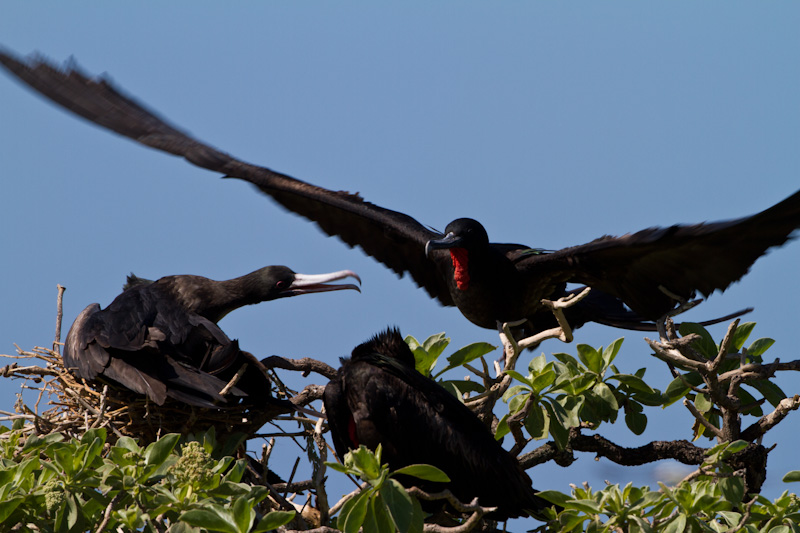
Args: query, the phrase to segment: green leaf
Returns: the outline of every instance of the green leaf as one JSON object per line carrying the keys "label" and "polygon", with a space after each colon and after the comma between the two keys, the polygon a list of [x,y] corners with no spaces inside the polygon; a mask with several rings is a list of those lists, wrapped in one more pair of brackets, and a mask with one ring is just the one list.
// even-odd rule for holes
{"label": "green leaf", "polygon": [[542,372],[547,365],[547,361],[546,357],[543,352],[542,354],[536,357],[532,358],[528,365],[529,372],[535,375]]}
{"label": "green leaf", "polygon": [[505,413],[499,421],[495,430],[495,434],[494,436],[496,441],[501,439],[511,431],[508,425],[507,421],[509,417],[509,413]]}
{"label": "green leaf", "polygon": [[180,520],[190,525],[224,533],[239,533],[235,523],[230,520],[230,517],[224,517],[219,513],[212,509],[218,508],[220,506],[214,505],[208,508],[202,509],[195,509],[187,511],[180,515]]}
{"label": "green leaf", "polygon": [[559,417],[556,413],[559,408],[564,409],[555,402],[543,402],[543,406],[547,411],[550,419],[549,426],[549,431],[559,450],[564,450],[569,438],[569,433],[568,429],[561,420],[565,418],[564,416]]}
{"label": "green leaf", "polygon": [[586,344],[577,344],[577,350],[579,359],[583,362],[587,369],[597,374],[601,373],[603,369],[603,361],[602,354],[593,347]]}
{"label": "green leaf", "polygon": [[607,379],[613,379],[619,381],[621,385],[624,385],[633,391],[649,394],[654,394],[655,390],[650,387],[642,378],[635,375],[625,374],[614,374]]}
{"label": "green leaf", "polygon": [[514,379],[532,388],[532,380],[527,377],[514,370],[510,369],[505,369],[504,373],[510,376]]}
{"label": "green leaf", "polygon": [[175,433],[165,435],[156,441],[147,446],[144,455],[146,465],[158,467],[162,464],[174,449],[180,438],[180,434]]}
{"label": "green leaf", "polygon": [[44,447],[56,442],[61,442],[64,438],[61,433],[52,433],[42,437],[35,435],[31,435],[26,441],[20,452],[24,454],[30,451]]}
{"label": "green leaf", "polygon": [[783,482],[800,482],[800,470],[794,470],[796,471],[791,471],[786,474],[782,479]]}
{"label": "green leaf", "polygon": [[538,394],[543,390],[549,386],[554,382],[556,378],[556,374],[553,370],[549,370],[535,377],[532,381],[531,385],[535,393]]}
{"label": "green leaf", "polygon": [[664,393],[666,399],[665,403],[665,407],[684,397],[689,392],[689,387],[683,383],[684,381],[694,386],[698,386],[702,382],[702,378],[698,372],[689,372],[687,373],[675,378],[667,387]]}
{"label": "green leaf", "polygon": [[679,514],[663,529],[664,533],[682,533],[685,531],[686,523],[686,515]]}
{"label": "green leaf", "polygon": [[707,394],[698,393],[695,397],[694,403],[696,408],[702,413],[709,411],[713,408],[713,404]]}
{"label": "green leaf", "polygon": [[238,531],[242,533],[248,533],[250,530],[255,519],[255,512],[250,501],[243,497],[234,499],[233,504],[233,518],[236,524]]}
{"label": "green leaf", "polygon": [[588,514],[597,514],[602,512],[602,505],[594,500],[586,499],[573,499],[571,500],[567,500],[563,505],[564,508],[578,510]]}
{"label": "green leaf", "polygon": [[128,451],[133,452],[138,454],[141,453],[141,448],[137,445],[135,440],[126,436],[124,436],[118,439],[114,447],[124,449]]}
{"label": "green leaf", "polygon": [[752,415],[753,416],[763,416],[763,412],[755,398],[748,391],[741,387],[736,390],[736,394],[740,401],[742,406],[750,406],[747,410],[742,409],[742,414]]}
{"label": "green leaf", "polygon": [[564,507],[567,502],[573,499],[571,496],[558,491],[549,490],[537,492],[537,496],[547,501],[562,507]]}
{"label": "green leaf", "polygon": [[297,513],[294,511],[271,511],[264,516],[252,532],[255,533],[260,533],[264,531],[268,531],[272,529],[276,529],[287,524],[292,521]]}
{"label": "green leaf", "polygon": [[596,384],[592,389],[594,393],[606,403],[611,410],[616,411],[620,408],[614,394],[611,390],[606,384],[601,382]]}
{"label": "green leaf", "polygon": [[747,352],[748,356],[757,357],[761,356],[765,352],[773,345],[775,341],[770,338],[760,338],[755,341],[747,348]]}
{"label": "green leaf", "polygon": [[469,363],[495,350],[496,346],[483,342],[477,342],[468,345],[458,350],[448,357],[448,366],[437,374],[437,376],[448,370],[455,368],[464,364]]}
{"label": "green leaf", "polygon": [[370,491],[363,491],[358,494],[346,502],[343,506],[337,521],[337,527],[345,533],[357,533],[364,521],[369,503],[369,496]]}
{"label": "green leaf", "polygon": [[66,514],[68,528],[71,529],[76,523],[78,519],[79,515],[79,506],[75,499],[74,495],[71,493],[67,493],[65,499],[66,506],[67,510],[67,516]]}
{"label": "green leaf", "polygon": [[763,396],[773,407],[777,407],[781,400],[787,397],[783,390],[775,383],[769,380],[758,380],[747,383],[760,392]]}
{"label": "green leaf", "polygon": [[407,532],[412,522],[413,508],[411,498],[400,483],[393,479],[389,479],[380,489],[380,493],[393,520],[398,529],[402,533]]}
{"label": "green leaf", "polygon": [[733,348],[738,351],[743,347],[745,342],[751,333],[756,323],[754,322],[746,322],[744,323],[740,323],[737,328],[733,338]]}
{"label": "green leaf", "polygon": [[691,345],[704,356],[708,359],[714,359],[718,352],[717,346],[709,332],[702,326],[698,324],[689,322],[683,322],[679,327],[680,336],[687,336],[691,334],[697,334],[701,337]]}
{"label": "green leaf", "polygon": [[576,369],[577,371],[578,365],[578,361],[572,356],[568,354],[564,353],[554,353],[553,356],[559,361],[569,368]]}
{"label": "green leaf", "polygon": [[549,432],[549,419],[546,415],[546,411],[540,404],[532,407],[524,422],[525,428],[533,439],[538,440],[546,438]]}
{"label": "green leaf", "polygon": [[15,496],[17,497],[3,499],[0,503],[0,524],[4,523],[8,518],[25,499],[24,497],[20,496]]}
{"label": "green leaf", "polygon": [[370,499],[362,529],[364,532],[387,533],[396,533],[395,525],[388,512],[382,497],[378,493],[375,497]]}
{"label": "green leaf", "polygon": [[641,413],[638,413],[631,410],[627,410],[625,414],[625,420],[626,424],[633,433],[637,435],[641,435],[645,431],[647,424],[647,416]]}
{"label": "green leaf", "polygon": [[435,466],[424,464],[414,464],[399,469],[393,472],[393,474],[401,474],[413,476],[423,480],[426,480],[436,482],[449,482],[450,478],[441,470]]}
{"label": "green leaf", "polygon": [[624,338],[618,338],[609,345],[603,352],[602,356],[605,367],[608,367],[616,357],[619,351],[624,340]]}
{"label": "green leaf", "polygon": [[450,338],[447,338],[445,332],[441,332],[430,336],[422,343],[422,347],[430,354],[438,358],[450,342]]}
{"label": "green leaf", "polygon": [[719,482],[719,487],[725,500],[736,506],[741,502],[744,495],[744,483],[743,479],[737,476],[732,477],[722,478]]}
{"label": "green leaf", "polygon": [[360,445],[358,449],[349,451],[345,456],[344,461],[345,466],[349,469],[354,469],[359,476],[366,481],[373,485],[377,483],[381,476],[382,469],[378,455],[378,448],[374,453],[363,445]]}
{"label": "green leaf", "polygon": [[415,356],[415,366],[416,370],[428,377],[436,364],[439,356],[449,342],[444,333],[439,333],[428,338],[421,344],[412,336],[408,336],[404,339]]}
{"label": "green leaf", "polygon": [[408,533],[423,533],[424,529],[424,519],[426,515],[424,512],[418,499],[412,497],[412,506],[413,510],[411,519],[411,523],[408,529]]}

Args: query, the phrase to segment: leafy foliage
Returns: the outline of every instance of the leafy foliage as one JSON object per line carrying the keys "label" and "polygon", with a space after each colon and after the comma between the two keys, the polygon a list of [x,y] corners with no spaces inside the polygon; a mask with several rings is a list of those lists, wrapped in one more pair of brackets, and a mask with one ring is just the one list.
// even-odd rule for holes
{"label": "leafy foliage", "polygon": [[178,434],[169,434],[143,448],[128,437],[120,438],[114,446],[106,447],[106,429],[90,429],[79,439],[65,440],[60,433],[52,433],[44,437],[31,436],[23,441],[21,430],[2,427],[2,462],[0,466],[0,524],[27,524],[41,531],[63,532],[92,530],[105,521],[107,530],[158,531],[153,522],[155,518],[183,532],[216,531],[231,533],[265,531],[286,523],[293,518],[294,512],[270,512],[259,521],[255,529],[257,504],[267,496],[266,488],[240,483],[245,464],[230,457],[214,460],[211,456],[213,435],[203,443],[191,441],[179,446]]}
{"label": "leafy foliage", "polygon": [[365,531],[380,533],[392,533],[396,531],[414,533],[422,531],[424,514],[418,500],[407,493],[401,483],[393,478],[398,475],[404,475],[432,481],[448,482],[449,478],[440,470],[430,465],[411,465],[390,473],[387,465],[381,463],[382,447],[378,446],[374,453],[362,445],[358,449],[346,453],[343,466],[337,463],[326,463],[332,469],[361,478],[369,487],[364,490],[359,491],[344,504],[337,520],[337,525],[344,533],[355,533],[363,526]]}
{"label": "leafy foliage", "polygon": [[[651,344],[658,357],[670,361],[674,379],[662,393],[645,382],[645,368],[624,372],[615,363],[624,339],[599,348],[578,343],[574,354],[560,353],[531,357],[524,372],[509,366],[493,378],[485,357],[496,349],[488,343],[473,343],[445,356],[450,340],[443,332],[420,342],[410,336],[406,339],[415,356],[417,369],[438,382],[471,407],[502,400],[494,422],[497,439],[513,433],[517,453],[536,440],[552,439],[548,446],[566,455],[581,451],[575,438],[623,419],[628,429],[638,436],[647,432],[647,407],[678,408],[681,399],[697,421],[686,433],[717,439],[708,449],[688,444],[698,451],[697,471],[675,486],[642,487],[609,485],[598,491],[585,484],[568,494],[548,490],[539,495],[564,509],[539,531],[578,532],[800,532],[800,498],[787,491],[772,501],[748,490],[746,453],[775,424],[800,406],[799,397],[789,398],[771,379],[778,369],[796,370],[797,361],[780,367],[764,363],[763,356],[775,341],[760,338],[745,346],[755,324],[746,322],[730,329],[729,335],[719,343],[700,325],[682,324],[681,337]],[[230,457],[246,437],[218,443],[213,430],[183,439],[171,433],[146,446],[126,436],[107,443],[105,428],[88,429],[76,439],[58,433],[38,434],[19,417],[11,429],[0,426],[0,531],[19,524],[45,532],[110,531],[233,532],[282,530],[294,518],[295,512],[274,511],[265,486],[243,482],[245,462]],[[346,454],[343,464],[325,463],[333,470],[362,479],[362,487],[337,505],[328,524],[346,532],[421,532],[430,518],[403,484],[414,478],[446,482],[446,474],[429,465],[414,465],[393,472],[381,462],[381,447],[373,452],[363,446]],[[444,374],[461,368],[479,379],[447,380]],[[740,428],[741,417],[759,417],[747,431]],[[785,474],[786,483],[800,482],[800,470]],[[321,459],[307,448],[309,460],[322,469]],[[469,530],[465,518],[457,518],[453,527]],[[659,356],[659,348],[675,352]],[[751,428],[765,426],[760,433]]]}
{"label": "leafy foliage", "polygon": [[543,439],[551,435],[556,445],[562,449],[566,446],[569,429],[585,423],[597,428],[604,422],[614,423],[621,409],[624,414],[627,427],[637,435],[643,433],[647,424],[647,418],[643,411],[643,406],[658,406],[663,404],[662,394],[644,381],[645,369],[641,368],[632,374],[621,373],[612,363],[620,349],[623,339],[618,339],[606,348],[597,349],[584,344],[577,345],[578,358],[565,353],[553,354],[556,360],[548,362],[544,354],[534,358],[529,363],[527,376],[513,370],[505,371],[521,384],[510,387],[502,397],[509,405],[509,414],[501,419],[496,435],[498,439],[508,433],[508,419],[525,411],[525,428],[533,439]]}

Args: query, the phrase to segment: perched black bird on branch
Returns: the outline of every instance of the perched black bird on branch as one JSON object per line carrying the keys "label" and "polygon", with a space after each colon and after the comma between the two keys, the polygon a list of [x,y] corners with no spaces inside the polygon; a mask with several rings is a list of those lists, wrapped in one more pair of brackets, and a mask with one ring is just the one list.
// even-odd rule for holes
{"label": "perched black bird on branch", "polygon": [[[271,401],[269,380],[261,364],[254,356],[240,349],[236,340],[229,339],[216,323],[228,313],[243,306],[302,294],[359,288],[353,284],[329,285],[325,283],[357,275],[351,271],[314,275],[297,274],[285,266],[269,266],[232,280],[218,281],[195,275],[166,276],[154,282],[130,276],[125,290],[104,310],[95,302],[81,312],[70,329],[65,342],[63,357],[65,366],[82,379],[104,378],[150,398],[161,406],[168,397],[199,407],[220,407],[237,404],[244,397],[248,403],[257,405]],[[221,393],[237,373],[241,374],[226,394]]]}
{"label": "perched black bird on branch", "polygon": [[483,226],[472,219],[458,219],[447,226],[444,235],[430,229],[408,215],[376,206],[353,194],[321,188],[259,166],[248,164],[197,140],[169,124],[132,99],[120,93],[105,79],[90,79],[71,64],[62,70],[40,58],[20,59],[0,50],[0,62],[15,76],[45,96],[86,119],[153,148],[184,157],[192,164],[252,183],[284,207],[317,223],[328,235],[337,236],[350,246],[360,246],[365,252],[400,275],[407,273],[442,305],[455,306],[472,322],[482,327],[495,328],[498,322],[524,321],[523,330],[532,332],[556,326],[552,313],[541,304],[542,299],[555,300],[577,291],[567,291],[567,282],[588,285],[593,289],[587,298],[564,311],[573,328],[590,321],[632,329],[653,329],[653,322],[699,292],[706,296],[742,278],[754,261],[771,247],[783,245],[800,223],[800,191],[757,215],[728,221],[647,229],[620,237],[605,236],[582,245],[551,252],[520,245],[491,243]]}
{"label": "perched black bird on branch", "polygon": [[525,515],[540,516],[540,511],[552,505],[537,496],[530,479],[513,456],[503,449],[486,426],[464,404],[435,382],[416,371],[413,354],[397,329],[389,329],[353,349],[351,358],[342,360],[337,376],[326,385],[323,399],[334,445],[338,455],[343,458],[348,450],[363,445],[373,450],[381,443],[384,458],[392,470],[414,464],[430,464],[444,471],[452,481],[447,485],[412,479],[408,481],[429,492],[437,492],[446,487],[461,501],[467,503],[477,496],[481,506],[499,507],[492,517],[500,519]]}

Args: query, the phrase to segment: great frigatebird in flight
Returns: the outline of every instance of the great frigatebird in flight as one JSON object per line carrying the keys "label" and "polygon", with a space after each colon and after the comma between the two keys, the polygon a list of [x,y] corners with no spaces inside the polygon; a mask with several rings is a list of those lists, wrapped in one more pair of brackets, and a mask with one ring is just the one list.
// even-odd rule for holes
{"label": "great frigatebird in flight", "polygon": [[383,450],[382,457],[392,470],[414,464],[429,464],[437,467],[447,474],[452,483],[445,484],[422,481],[415,478],[402,481],[409,486],[414,484],[429,492],[437,492],[448,487],[461,502],[471,502],[476,496],[481,506],[499,507],[491,516],[498,520],[525,515],[542,517],[540,511],[553,505],[539,497],[531,485],[531,480],[513,456],[503,449],[491,432],[468,407],[434,381],[415,370],[414,356],[397,329],[389,329],[355,348],[350,358],[343,358],[337,374],[326,386],[323,399],[333,442],[338,455],[343,458],[347,451],[363,445],[373,450],[380,444]]}
{"label": "great frigatebird in flight", "polygon": [[[359,288],[352,284],[331,285],[327,282],[358,276],[349,270],[317,275],[299,274],[284,266],[268,266],[232,280],[217,281],[194,275],[174,275],[152,281],[130,276],[123,292],[104,310],[96,302],[85,308],[76,318],[66,338],[63,355],[64,365],[79,377],[88,380],[100,378],[114,382],[143,395],[161,406],[168,396],[193,406],[216,408],[238,404],[240,400],[257,406],[272,402],[269,381],[260,362],[251,354],[240,349],[236,340],[229,339],[216,323],[228,313],[243,306],[302,294]],[[241,373],[227,394],[221,394],[237,373]]]}
{"label": "great frigatebird in flight", "polygon": [[522,245],[490,243],[483,225],[471,219],[458,219],[447,226],[444,234],[432,230],[410,216],[366,202],[357,194],[325,189],[243,161],[196,140],[114,88],[107,79],[91,79],[71,64],[63,70],[40,58],[20,59],[0,49],[0,62],[15,76],[46,97],[90,121],[156,149],[184,157],[192,164],[252,183],[284,207],[317,223],[328,235],[337,236],[350,246],[360,246],[365,252],[400,275],[407,273],[442,305],[455,306],[474,324],[494,329],[498,322],[524,321],[523,329],[530,333],[555,326],[555,319],[540,301],[555,300],[568,295],[567,282],[593,287],[589,297],[566,310],[567,319],[574,328],[589,321],[633,329],[652,329],[652,321],[665,315],[698,292],[706,296],[716,290],[722,291],[745,274],[756,259],[772,247],[784,244],[800,223],[800,191],[757,215],[728,221],[647,229],[619,237],[603,236],[589,243],[550,252]]}

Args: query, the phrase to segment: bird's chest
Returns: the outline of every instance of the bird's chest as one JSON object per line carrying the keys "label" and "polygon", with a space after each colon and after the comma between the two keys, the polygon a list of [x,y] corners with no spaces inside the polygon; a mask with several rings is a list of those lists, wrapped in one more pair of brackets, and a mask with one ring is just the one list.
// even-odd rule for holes
{"label": "bird's chest", "polygon": [[449,292],[454,302],[464,316],[477,325],[488,328],[494,328],[497,320],[507,321],[525,317],[525,291],[519,275],[511,262],[501,256],[470,253],[463,249],[452,249],[450,262],[443,273],[447,277]]}

